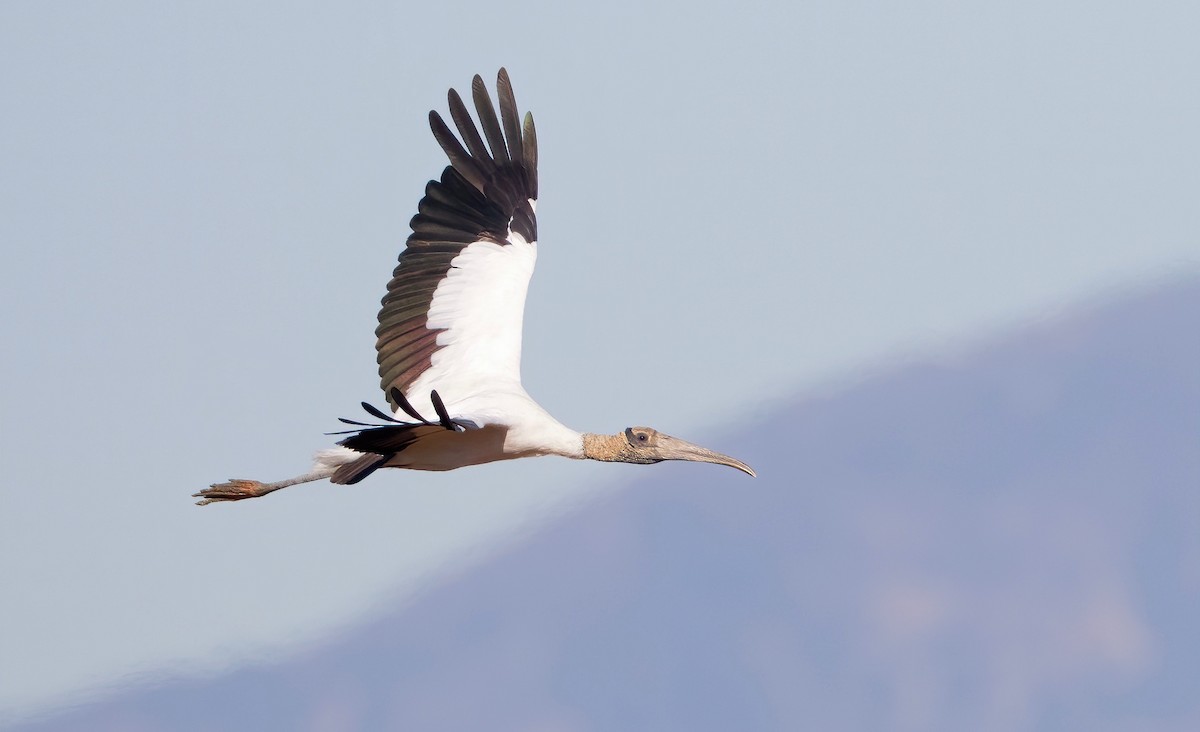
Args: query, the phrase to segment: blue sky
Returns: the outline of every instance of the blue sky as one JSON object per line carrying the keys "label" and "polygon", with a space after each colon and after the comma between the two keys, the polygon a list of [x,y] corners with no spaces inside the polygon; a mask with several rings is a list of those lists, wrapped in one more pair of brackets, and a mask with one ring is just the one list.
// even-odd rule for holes
{"label": "blue sky", "polygon": [[133,674],[196,673],[287,652],[487,553],[640,468],[544,460],[485,466],[443,475],[382,474],[354,488],[311,485],[246,504],[195,509],[187,495],[227,476],[275,479],[298,473],[361,399],[379,403],[372,339],[376,307],[424,185],[445,163],[427,128],[426,111],[445,107],[445,89],[508,66],[522,107],[535,113],[541,149],[540,258],[527,305],[524,377],[530,392],[568,426],[602,432],[642,423],[721,449],[721,431],[800,391],[826,388],[924,349],[954,349],[1083,300],[1200,269],[1200,96],[1194,81],[1200,58],[1192,33],[1200,14],[1190,3],[867,4],[527,4],[518,11],[490,4],[142,3],[0,5],[0,242],[4,246],[3,483],[0,487],[0,713],[19,713],[63,702]]}

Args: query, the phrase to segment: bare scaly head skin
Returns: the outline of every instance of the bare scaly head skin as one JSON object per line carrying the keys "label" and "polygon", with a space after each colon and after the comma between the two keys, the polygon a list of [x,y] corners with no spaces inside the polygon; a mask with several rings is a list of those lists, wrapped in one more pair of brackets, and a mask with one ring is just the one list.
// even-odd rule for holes
{"label": "bare scaly head skin", "polygon": [[668,460],[679,460],[711,463],[733,467],[753,477],[756,475],[752,468],[736,459],[665,434],[648,427],[632,427],[616,435],[585,434],[583,438],[585,458],[610,462],[622,462],[638,464],[650,464]]}

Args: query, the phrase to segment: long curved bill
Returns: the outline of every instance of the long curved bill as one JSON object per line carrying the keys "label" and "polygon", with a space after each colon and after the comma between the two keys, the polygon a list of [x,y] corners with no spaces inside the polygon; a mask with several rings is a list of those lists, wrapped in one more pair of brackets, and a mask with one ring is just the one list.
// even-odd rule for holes
{"label": "long curved bill", "polygon": [[658,449],[659,457],[664,460],[681,460],[712,463],[728,466],[739,470],[751,476],[756,477],[754,470],[746,464],[734,458],[685,441],[677,438],[666,435],[660,433],[658,437]]}

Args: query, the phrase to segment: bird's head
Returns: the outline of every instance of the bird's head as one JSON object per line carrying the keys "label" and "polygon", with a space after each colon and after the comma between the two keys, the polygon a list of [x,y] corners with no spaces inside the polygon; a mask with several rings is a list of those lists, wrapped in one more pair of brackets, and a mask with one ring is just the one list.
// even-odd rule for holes
{"label": "bird's head", "polygon": [[631,427],[616,435],[602,435],[588,434],[584,436],[585,456],[591,459],[640,464],[650,464],[668,460],[680,460],[712,463],[733,467],[752,476],[756,475],[752,468],[736,459],[662,433],[648,427]]}

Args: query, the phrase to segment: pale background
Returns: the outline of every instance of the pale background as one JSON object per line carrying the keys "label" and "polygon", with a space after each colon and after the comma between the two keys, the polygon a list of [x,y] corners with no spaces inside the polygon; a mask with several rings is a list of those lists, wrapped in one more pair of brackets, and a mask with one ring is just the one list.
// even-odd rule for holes
{"label": "pale background", "polygon": [[373,316],[423,186],[445,163],[427,128],[426,111],[445,108],[445,89],[508,66],[521,107],[535,112],[542,149],[541,260],[529,295],[524,372],[529,391],[569,426],[605,432],[641,422],[718,448],[723,429],[752,422],[765,405],[806,390],[820,390],[925,349],[955,350],[1005,328],[1052,317],[1066,305],[1200,269],[1200,102],[1196,7],[1186,3],[867,4],[563,4],[219,3],[8,3],[0,6],[0,237],[4,250],[0,547],[0,715],[49,709],[143,673],[206,673],[243,660],[287,653],[390,602],[637,470],[676,471],[549,460],[487,466],[445,475],[385,473],[351,489],[315,484],[242,505],[193,508],[189,493],[230,476],[276,479],[298,473],[361,399],[382,403],[374,370]]}

